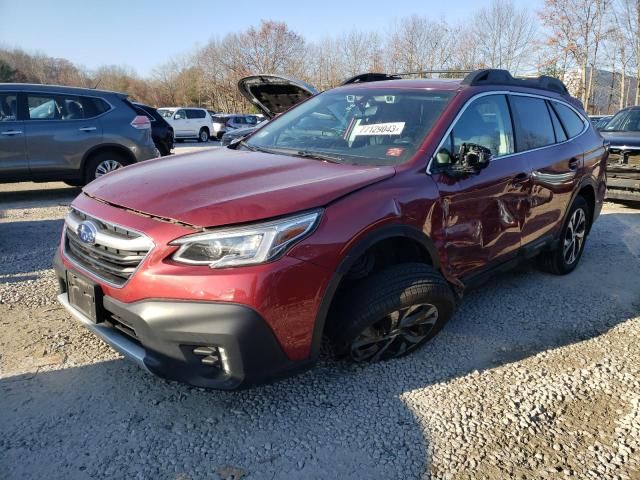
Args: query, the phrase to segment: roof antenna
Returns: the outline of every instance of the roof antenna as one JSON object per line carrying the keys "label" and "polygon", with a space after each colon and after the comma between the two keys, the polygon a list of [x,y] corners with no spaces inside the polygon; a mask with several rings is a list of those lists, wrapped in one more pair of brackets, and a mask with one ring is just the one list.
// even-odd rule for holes
{"label": "roof antenna", "polygon": [[101,81],[101,79],[100,77],[93,88],[92,86],[92,89],[96,89],[99,85]]}

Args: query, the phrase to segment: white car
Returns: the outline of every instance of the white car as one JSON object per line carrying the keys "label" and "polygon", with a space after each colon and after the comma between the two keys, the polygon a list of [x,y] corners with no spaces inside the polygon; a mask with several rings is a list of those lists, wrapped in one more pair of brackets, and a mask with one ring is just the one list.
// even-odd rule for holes
{"label": "white car", "polygon": [[207,142],[213,130],[212,120],[208,111],[202,108],[180,107],[167,107],[156,109],[160,114],[173,128],[176,141],[181,141],[185,139],[196,139],[200,142]]}

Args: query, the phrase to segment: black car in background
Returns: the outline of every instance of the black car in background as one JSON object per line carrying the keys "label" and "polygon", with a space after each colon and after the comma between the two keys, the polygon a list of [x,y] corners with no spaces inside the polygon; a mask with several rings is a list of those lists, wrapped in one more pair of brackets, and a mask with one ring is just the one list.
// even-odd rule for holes
{"label": "black car in background", "polygon": [[621,110],[604,126],[600,132],[608,144],[609,156],[607,167],[607,198],[623,200],[640,201],[640,105]]}
{"label": "black car in background", "polygon": [[141,103],[132,103],[139,113],[148,117],[151,123],[153,141],[162,156],[170,155],[174,145],[174,130],[164,118],[159,114],[155,108]]}

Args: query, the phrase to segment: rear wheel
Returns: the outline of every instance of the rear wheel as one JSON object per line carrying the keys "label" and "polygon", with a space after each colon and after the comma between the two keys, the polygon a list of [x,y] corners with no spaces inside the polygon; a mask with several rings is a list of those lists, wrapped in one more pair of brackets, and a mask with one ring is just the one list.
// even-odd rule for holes
{"label": "rear wheel", "polygon": [[563,275],[569,273],[575,269],[582,255],[584,248],[588,230],[591,220],[591,212],[588,203],[583,196],[578,196],[572,204],[562,229],[557,247],[552,251],[542,253],[539,258],[541,268],[546,271],[558,275]]}
{"label": "rear wheel", "polygon": [[200,129],[198,137],[198,141],[201,142],[208,142],[209,138],[209,133],[208,129],[203,127],[203,128]]}
{"label": "rear wheel", "polygon": [[87,162],[85,169],[84,182],[88,183],[106,174],[121,168],[125,166],[129,163],[122,154],[115,152],[102,152],[91,157]]}
{"label": "rear wheel", "polygon": [[455,300],[452,290],[442,276],[427,264],[409,263],[390,267],[362,281],[343,302],[339,318],[330,326],[328,334],[334,343],[336,352],[355,362],[368,363],[400,357],[417,349],[438,332],[455,311]]}

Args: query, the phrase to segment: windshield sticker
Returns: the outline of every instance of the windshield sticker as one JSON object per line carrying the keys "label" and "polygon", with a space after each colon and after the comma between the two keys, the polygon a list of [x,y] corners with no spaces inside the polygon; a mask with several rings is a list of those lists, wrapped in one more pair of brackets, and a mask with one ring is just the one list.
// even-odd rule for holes
{"label": "windshield sticker", "polygon": [[396,157],[400,157],[403,153],[405,149],[401,147],[393,147],[387,149],[386,154],[388,156]]}
{"label": "windshield sticker", "polygon": [[393,122],[391,123],[384,123],[364,125],[359,125],[354,128],[353,135],[356,136],[381,135],[400,135],[404,128],[406,122]]}

